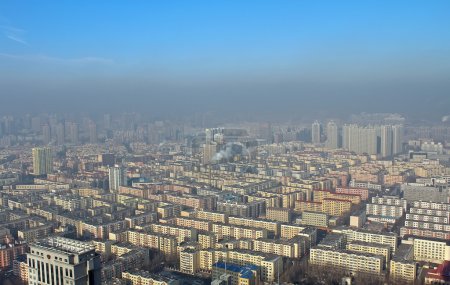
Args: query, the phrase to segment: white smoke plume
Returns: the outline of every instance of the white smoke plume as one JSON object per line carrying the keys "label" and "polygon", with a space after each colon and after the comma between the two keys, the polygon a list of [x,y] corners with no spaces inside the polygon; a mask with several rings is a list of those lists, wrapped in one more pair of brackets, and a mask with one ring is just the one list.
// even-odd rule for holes
{"label": "white smoke plume", "polygon": [[241,143],[238,142],[234,143],[227,143],[224,149],[221,150],[214,155],[212,159],[212,162],[219,162],[223,160],[227,160],[227,161],[233,158],[234,156],[239,155],[246,155],[250,157],[250,151]]}
{"label": "white smoke plume", "polygon": [[441,122],[448,122],[450,119],[450,115],[447,115],[443,116],[441,120],[443,121]]}

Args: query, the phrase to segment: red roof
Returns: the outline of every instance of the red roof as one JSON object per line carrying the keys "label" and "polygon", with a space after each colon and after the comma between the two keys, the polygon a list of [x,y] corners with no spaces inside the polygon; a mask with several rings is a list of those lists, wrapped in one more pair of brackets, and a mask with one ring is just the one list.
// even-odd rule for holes
{"label": "red roof", "polygon": [[426,276],[426,278],[429,278],[441,280],[450,281],[450,261],[444,261],[444,263],[440,264],[437,268],[429,270]]}

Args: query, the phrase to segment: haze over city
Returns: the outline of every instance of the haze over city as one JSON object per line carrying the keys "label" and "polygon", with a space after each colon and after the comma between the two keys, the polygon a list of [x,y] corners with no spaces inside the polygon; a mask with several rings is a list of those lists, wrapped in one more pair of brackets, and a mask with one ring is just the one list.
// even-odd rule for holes
{"label": "haze over city", "polygon": [[392,285],[450,285],[450,1],[272,1],[260,0],[222,1],[118,1],[49,1],[0,0],[0,285]]}

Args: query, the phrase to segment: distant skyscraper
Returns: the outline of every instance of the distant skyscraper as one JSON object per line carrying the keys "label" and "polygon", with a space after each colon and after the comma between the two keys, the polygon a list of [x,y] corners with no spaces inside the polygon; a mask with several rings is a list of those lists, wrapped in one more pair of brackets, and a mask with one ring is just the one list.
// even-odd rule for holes
{"label": "distant skyscraper", "polygon": [[52,151],[51,149],[47,147],[42,147],[44,148],[33,148],[32,150],[33,162],[33,173],[36,175],[44,175],[52,172],[53,170],[53,160]]}
{"label": "distant skyscraper", "polygon": [[321,124],[317,121],[315,121],[312,125],[312,143],[315,144],[319,144],[321,141]]}
{"label": "distant skyscraper", "polygon": [[379,128],[370,126],[368,127],[361,127],[357,125],[351,124],[353,125],[345,125],[343,128],[343,148],[356,153],[361,154],[365,154],[376,155],[378,152],[378,136]]}
{"label": "distant skyscraper", "polygon": [[68,123],[66,128],[67,130],[67,135],[68,139],[71,143],[76,145],[77,144],[79,143],[79,131],[78,124],[73,122],[69,122],[71,123]]}
{"label": "distant skyscraper", "polygon": [[104,128],[107,130],[111,129],[111,115],[109,114],[104,114],[103,118]]}
{"label": "distant skyscraper", "polygon": [[41,126],[41,118],[39,117],[32,117],[31,120],[31,127],[33,131],[38,132],[40,130]]}
{"label": "distant skyscraper", "polygon": [[92,144],[96,144],[98,141],[97,128],[96,123],[91,121],[89,124],[89,142]]}
{"label": "distant skyscraper", "polygon": [[64,124],[60,123],[56,125],[56,139],[57,145],[63,145],[65,142],[65,129]]}
{"label": "distant skyscraper", "polygon": [[394,125],[393,127],[392,125],[393,135],[393,154],[395,155],[401,153],[402,153],[403,149],[403,145],[402,147],[403,141],[403,126],[401,125]]}
{"label": "distant skyscraper", "polygon": [[118,192],[120,187],[121,186],[125,186],[127,181],[126,180],[126,170],[122,167],[118,165],[113,166],[115,167],[110,167],[109,170],[109,188],[110,192]]}
{"label": "distant skyscraper", "polygon": [[334,121],[330,121],[327,125],[327,136],[326,147],[332,149],[337,149],[339,146],[339,139],[338,128],[335,122]]}
{"label": "distant skyscraper", "polygon": [[63,285],[67,284],[76,285],[101,285],[101,263],[100,256],[95,251],[95,247],[89,243],[79,241],[60,237],[50,237],[39,241],[30,245],[30,249],[27,258],[29,277],[29,284],[38,285]]}
{"label": "distant skyscraper", "polygon": [[209,142],[211,143],[207,143],[204,145],[203,154],[203,162],[204,164],[208,164],[212,163],[212,161],[218,150],[218,146],[217,143],[213,142]]}
{"label": "distant skyscraper", "polygon": [[392,126],[388,125],[383,125],[385,126],[381,126],[381,153],[380,153],[382,157],[389,157],[393,155],[393,131]]}
{"label": "distant skyscraper", "polygon": [[49,125],[47,124],[46,124],[42,126],[42,129],[43,143],[47,145],[48,144],[51,142],[51,129]]}

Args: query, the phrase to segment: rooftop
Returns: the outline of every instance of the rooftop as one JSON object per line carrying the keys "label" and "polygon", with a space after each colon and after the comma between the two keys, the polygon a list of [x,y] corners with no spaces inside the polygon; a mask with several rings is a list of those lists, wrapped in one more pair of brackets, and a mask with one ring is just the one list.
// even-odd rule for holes
{"label": "rooftop", "polygon": [[50,237],[36,242],[31,246],[35,246],[51,250],[55,250],[71,254],[82,254],[90,251],[95,250],[95,246],[94,246],[89,243],[79,241],[60,237]]}

